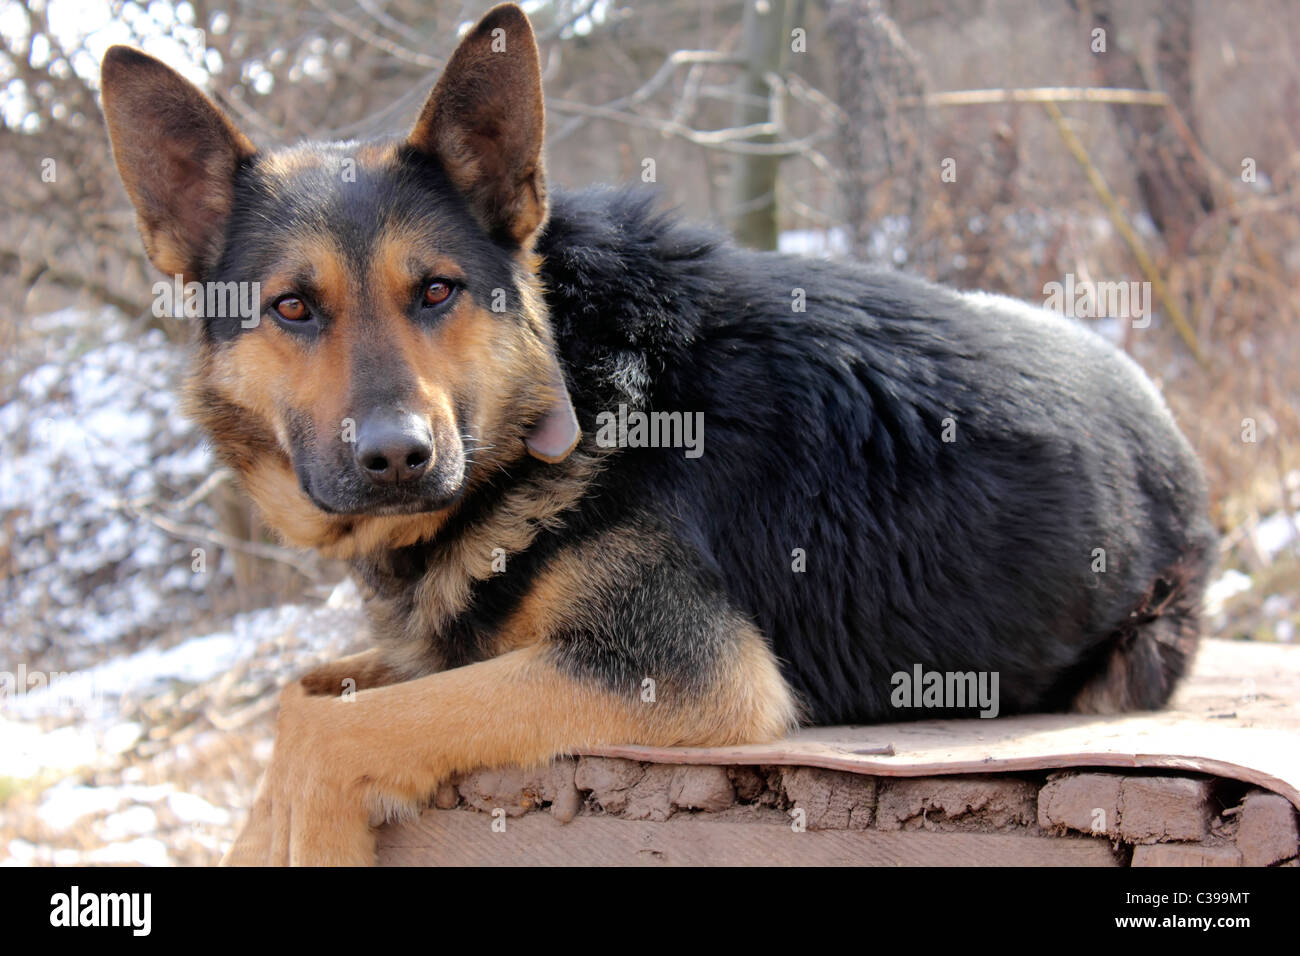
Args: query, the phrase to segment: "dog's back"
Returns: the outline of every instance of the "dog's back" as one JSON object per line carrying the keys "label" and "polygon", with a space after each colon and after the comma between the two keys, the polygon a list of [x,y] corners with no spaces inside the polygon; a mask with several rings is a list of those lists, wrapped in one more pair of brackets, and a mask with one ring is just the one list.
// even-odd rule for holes
{"label": "dog's back", "polygon": [[574,396],[585,431],[595,431],[597,412],[617,407],[704,415],[704,454],[690,458],[679,449],[627,448],[612,460],[574,527],[624,513],[693,540],[722,587],[771,640],[786,677],[819,722],[870,721],[910,716],[890,704],[892,674],[925,670],[998,673],[1001,712],[1076,708],[1101,712],[1163,705],[1194,650],[1201,593],[1214,551],[1201,468],[1154,387],[1132,361],[1082,326],[1044,310],[994,296],[956,293],[895,273],[741,250],[651,211],[645,195],[596,191],[556,198],[551,224],[539,245],[559,347],[576,385]]}

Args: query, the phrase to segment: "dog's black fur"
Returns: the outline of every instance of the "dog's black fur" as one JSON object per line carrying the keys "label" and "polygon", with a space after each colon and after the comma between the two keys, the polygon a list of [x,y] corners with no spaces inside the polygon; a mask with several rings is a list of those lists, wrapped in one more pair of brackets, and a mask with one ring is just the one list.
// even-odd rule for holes
{"label": "dog's black fur", "polygon": [[[626,688],[650,671],[690,684],[712,648],[672,639],[657,622],[661,602],[689,601],[701,579],[720,591],[770,639],[786,677],[815,723],[866,722],[922,716],[890,706],[891,675],[913,669],[1000,672],[1001,713],[1068,709],[1103,682],[1115,708],[1153,708],[1164,704],[1196,641],[1199,601],[1214,551],[1201,468],[1156,393],[1137,367],[1097,336],[1060,320],[978,308],[956,293],[898,273],[737,249],[716,235],[655,212],[645,193],[594,190],[554,196],[550,222],[538,245],[552,321],[584,435],[596,432],[596,414],[618,407],[704,413],[706,453],[692,460],[679,449],[624,449],[610,459],[576,512],[512,562],[512,573],[480,582],[469,614],[441,650],[449,664],[474,660],[473,634],[490,633],[524,595],[530,577],[556,550],[623,524],[668,536],[679,581],[638,582],[657,598],[604,608],[620,640],[603,659],[588,646],[569,663]],[[408,581],[424,571],[426,544],[401,556]],[[454,525],[471,524],[500,488],[463,508]],[[548,466],[528,461],[515,476],[521,482]],[[806,553],[806,572],[793,571],[795,548]],[[806,312],[792,308],[796,288],[806,293]],[[1102,548],[1106,571],[1093,571]],[[947,419],[955,441],[942,440]]]}

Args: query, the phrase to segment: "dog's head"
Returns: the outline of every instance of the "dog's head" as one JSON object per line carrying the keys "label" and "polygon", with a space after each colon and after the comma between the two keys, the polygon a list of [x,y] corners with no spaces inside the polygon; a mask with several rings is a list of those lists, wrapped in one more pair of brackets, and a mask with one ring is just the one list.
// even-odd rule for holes
{"label": "dog's head", "polygon": [[159,61],[130,48],[113,47],[102,62],[103,102],[118,168],[134,206],[147,254],[170,282],[203,310],[202,333],[189,404],[272,525],[291,542],[341,555],[407,543],[432,532],[474,483],[527,454],[555,463],[569,455],[580,437],[542,301],[532,246],[548,212],[541,149],[544,117],[537,47],[529,23],[518,6],[495,7],[462,41],[405,140],[312,144],[261,152],[201,91]]}

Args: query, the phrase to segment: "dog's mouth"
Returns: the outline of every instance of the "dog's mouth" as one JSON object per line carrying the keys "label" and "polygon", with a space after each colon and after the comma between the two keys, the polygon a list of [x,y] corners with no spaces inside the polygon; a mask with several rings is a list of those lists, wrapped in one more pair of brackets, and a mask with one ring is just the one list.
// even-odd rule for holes
{"label": "dog's mouth", "polygon": [[409,516],[435,513],[447,510],[459,502],[464,494],[464,483],[455,492],[434,497],[410,497],[403,500],[359,504],[345,503],[331,503],[323,500],[312,491],[309,485],[303,484],[302,489],[314,506],[325,514],[341,517],[370,517]]}
{"label": "dog's mouth", "polygon": [[333,472],[323,476],[313,474],[313,469],[306,467],[295,468],[301,490],[316,508],[324,514],[337,517],[368,517],[409,516],[442,512],[454,506],[463,498],[468,482],[467,470],[463,467],[442,469],[413,485],[377,486],[353,479],[345,473]]}

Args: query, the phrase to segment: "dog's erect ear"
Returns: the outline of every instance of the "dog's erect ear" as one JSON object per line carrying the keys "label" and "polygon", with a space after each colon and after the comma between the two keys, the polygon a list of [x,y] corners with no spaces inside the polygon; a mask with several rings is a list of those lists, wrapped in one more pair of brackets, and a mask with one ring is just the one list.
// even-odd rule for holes
{"label": "dog's erect ear", "polygon": [[425,105],[407,141],[410,146],[438,160],[491,233],[525,246],[545,221],[547,210],[546,187],[541,153],[545,121],[538,50],[529,21],[521,9],[511,3],[494,7],[462,40]]}
{"label": "dog's erect ear", "polygon": [[154,265],[168,275],[180,274],[188,280],[197,279],[218,251],[232,203],[235,174],[240,163],[254,154],[254,147],[199,89],[163,63],[133,48],[113,45],[105,55],[101,68],[103,105],[118,170],[135,209],[146,252]]}
{"label": "dog's erect ear", "polygon": [[542,416],[525,437],[525,446],[532,456],[546,462],[555,463],[565,459],[577,445],[581,437],[581,432],[560,366],[555,362],[548,384],[552,398],[548,411]]}

